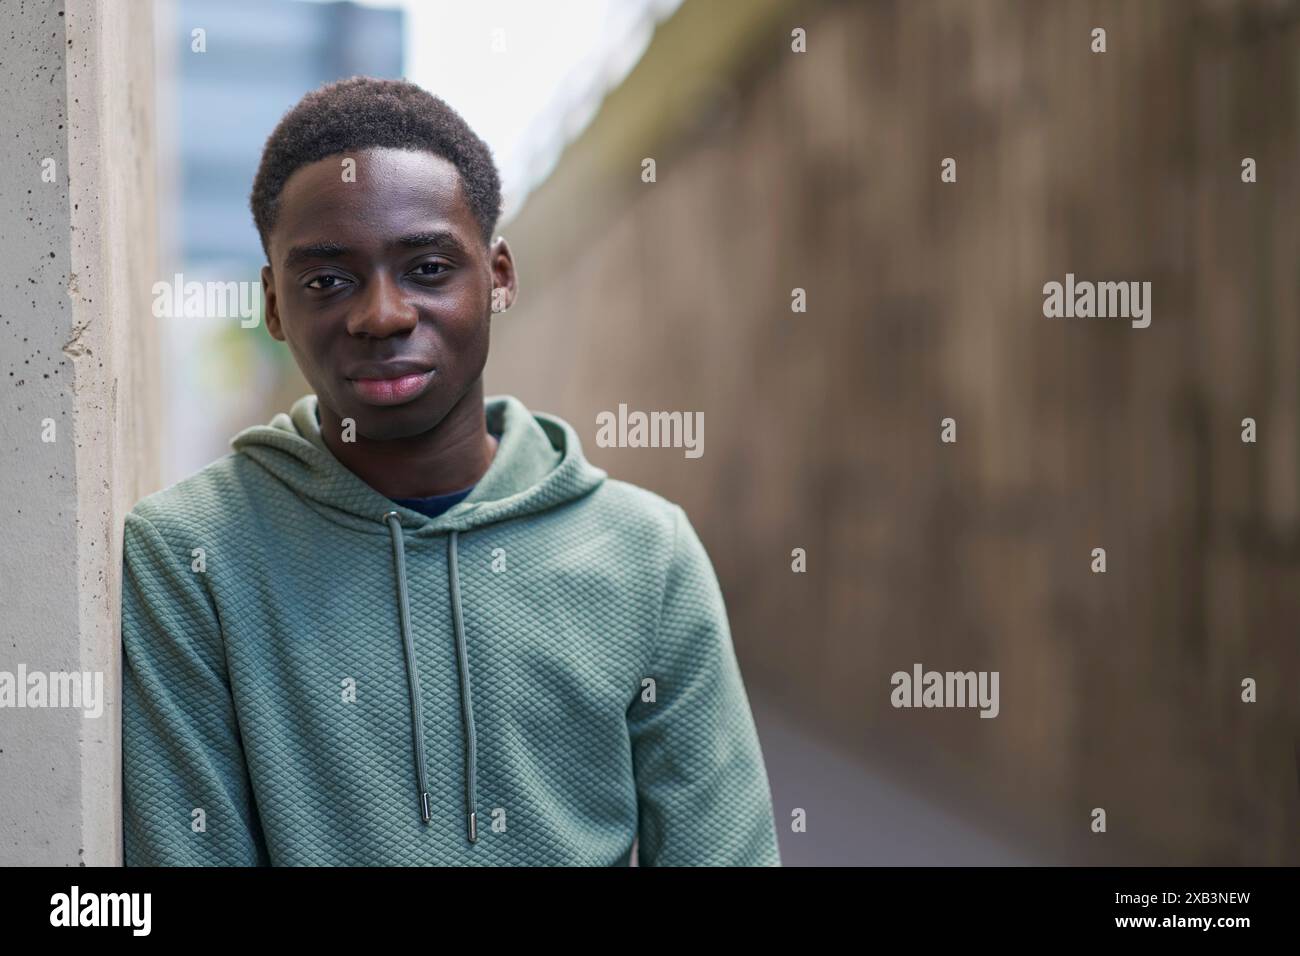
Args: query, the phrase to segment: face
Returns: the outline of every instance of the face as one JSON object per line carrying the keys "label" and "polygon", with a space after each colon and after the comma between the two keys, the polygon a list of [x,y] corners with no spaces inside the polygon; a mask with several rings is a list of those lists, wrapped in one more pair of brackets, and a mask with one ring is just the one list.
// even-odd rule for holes
{"label": "face", "polygon": [[513,304],[516,272],[504,238],[486,247],[454,164],[429,152],[383,148],[347,154],[356,161],[354,181],[344,181],[343,156],[333,156],[295,170],[281,191],[276,223],[268,239],[270,264],[262,270],[268,332],[288,344],[302,373],[318,397],[322,427],[353,418],[358,435],[373,440],[407,438],[435,428],[480,379],[487,358],[494,289],[501,309]]}

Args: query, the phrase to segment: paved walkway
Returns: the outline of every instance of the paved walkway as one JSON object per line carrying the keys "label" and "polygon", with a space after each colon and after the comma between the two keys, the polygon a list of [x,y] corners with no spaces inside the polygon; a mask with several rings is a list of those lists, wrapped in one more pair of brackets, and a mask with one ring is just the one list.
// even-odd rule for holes
{"label": "paved walkway", "polygon": [[[757,688],[747,687],[770,778],[783,866],[886,865],[933,866],[1034,865],[1040,862],[937,805],[932,799],[891,776],[821,742],[794,725]],[[790,812],[795,806],[807,810],[807,832],[792,833]]]}

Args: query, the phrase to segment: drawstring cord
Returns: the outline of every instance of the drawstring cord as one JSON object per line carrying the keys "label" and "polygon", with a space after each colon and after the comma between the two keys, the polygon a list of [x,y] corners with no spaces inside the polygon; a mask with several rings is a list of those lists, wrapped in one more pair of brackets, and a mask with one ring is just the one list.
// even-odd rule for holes
{"label": "drawstring cord", "polygon": [[393,539],[393,560],[398,581],[398,610],[402,631],[402,647],[406,649],[407,667],[407,682],[411,696],[411,723],[415,725],[415,767],[416,779],[420,787],[420,820],[428,823],[431,815],[429,811],[429,778],[424,765],[424,716],[420,709],[420,674],[415,665],[415,647],[411,642],[411,603],[407,598],[406,575],[406,551],[402,544],[402,521],[396,511],[389,511],[383,518],[389,527],[389,534]]}
{"label": "drawstring cord", "polygon": [[[417,776],[422,822],[427,824],[431,818],[430,796],[426,770],[421,699],[411,626],[403,540],[400,517],[396,511],[390,511],[383,516],[390,532],[397,584],[400,626],[403,640],[411,703]],[[471,843],[477,842],[476,803],[476,734],[473,720],[470,685],[458,575],[457,545],[458,531],[452,530],[448,539],[449,580],[462,709],[462,717],[466,738],[466,805],[468,836]]]}
{"label": "drawstring cord", "polygon": [[476,808],[476,735],[471,702],[471,693],[458,574],[458,560],[457,553],[458,531],[452,529],[448,538],[448,561],[449,583],[461,689],[462,717],[466,735],[466,794],[468,837],[472,844],[477,841]]}
{"label": "drawstring cord", "polygon": [[403,542],[399,515],[394,511],[386,513],[384,517],[390,531],[397,584],[400,626],[403,640],[413,721],[417,776],[422,822],[427,823],[431,820],[430,799],[424,754],[421,697],[412,639]]}

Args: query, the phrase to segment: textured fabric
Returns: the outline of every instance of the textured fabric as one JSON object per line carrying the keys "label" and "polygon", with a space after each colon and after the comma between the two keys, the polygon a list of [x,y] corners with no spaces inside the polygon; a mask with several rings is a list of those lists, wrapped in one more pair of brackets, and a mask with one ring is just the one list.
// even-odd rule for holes
{"label": "textured fabric", "polygon": [[[502,438],[492,465],[465,499],[436,518],[396,505],[338,463],[321,439],[312,395],[283,414],[234,438],[234,453],[136,506],[125,526],[123,601],[124,842],[127,865],[627,865],[635,837],[640,865],[779,865],[769,787],[716,576],[684,511],[654,493],[612,479],[584,459],[576,432],[560,418],[531,412],[510,395],[487,400],[488,427]],[[417,701],[409,682],[389,512],[400,522]],[[477,842],[466,831],[467,698],[472,700],[477,756]],[[453,621],[453,598],[459,598],[469,695],[462,695]],[[430,820],[422,822],[416,737],[427,763]]]}

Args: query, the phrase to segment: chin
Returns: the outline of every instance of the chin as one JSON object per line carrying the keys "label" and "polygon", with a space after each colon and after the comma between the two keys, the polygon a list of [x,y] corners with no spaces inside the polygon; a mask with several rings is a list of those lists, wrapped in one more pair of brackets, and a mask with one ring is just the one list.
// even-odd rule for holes
{"label": "chin", "polygon": [[406,404],[380,407],[364,406],[356,410],[355,418],[358,434],[370,441],[385,441],[407,438],[422,434],[437,426],[445,415],[445,411],[427,401],[418,400]]}

